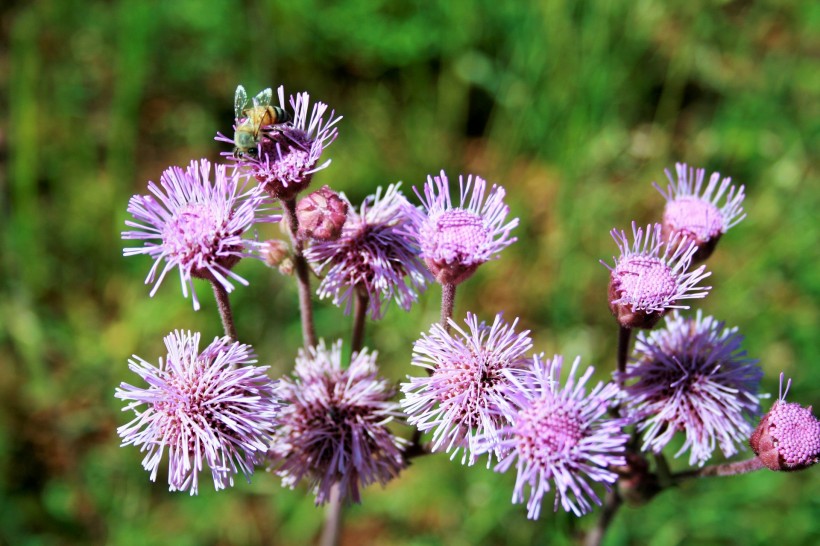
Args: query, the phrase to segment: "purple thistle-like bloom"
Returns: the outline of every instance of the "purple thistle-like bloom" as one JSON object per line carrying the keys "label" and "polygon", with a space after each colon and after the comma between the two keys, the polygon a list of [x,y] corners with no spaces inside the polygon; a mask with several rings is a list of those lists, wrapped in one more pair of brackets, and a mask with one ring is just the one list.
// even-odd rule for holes
{"label": "purple thistle-like bloom", "polygon": [[558,388],[556,377],[560,376],[563,359],[557,354],[553,359],[542,362],[542,356],[534,356],[529,374],[510,377],[515,386],[512,400],[517,409],[509,425],[500,431],[501,441],[491,437],[482,439],[480,451],[500,451],[506,454],[495,467],[496,472],[505,472],[515,465],[517,474],[512,503],[524,502],[525,490],[529,488],[528,519],[538,519],[542,500],[553,482],[556,490],[554,509],[560,504],[565,511],[581,516],[591,510],[590,501],[600,505],[601,501],[592,487],[592,483],[603,483],[608,489],[619,477],[610,467],[625,465],[625,447],[629,437],[623,430],[627,420],[607,418],[607,413],[611,405],[618,397],[618,389],[613,383],[598,383],[587,395],[585,385],[593,373],[592,366],[576,381],[575,377],[580,361],[577,357],[562,388]]}
{"label": "purple thistle-like bloom", "polygon": [[750,438],[750,443],[755,453],[763,464],[768,468],[775,471],[793,471],[802,470],[820,462],[820,421],[813,415],[811,406],[805,408],[796,403],[787,403],[785,399],[792,381],[789,379],[784,392],[783,387],[784,376],[781,372],[779,397],[770,410],[762,419]]}
{"label": "purple thistle-like bloom", "polygon": [[[258,153],[254,155],[249,154],[237,159],[239,165],[246,167],[251,171],[265,191],[274,198],[285,200],[292,199],[300,192],[309,186],[313,174],[325,168],[330,164],[330,160],[319,163],[321,154],[338,136],[338,122],[343,118],[332,110],[327,115],[328,105],[317,101],[310,108],[310,97],[306,91],[289,97],[289,102],[293,112],[292,122],[277,125],[271,130],[263,130],[260,134]],[[284,89],[281,85],[277,90],[280,108],[285,109],[285,100]],[[218,133],[216,140],[233,143],[233,140]],[[242,120],[236,120],[237,126]]]}
{"label": "purple thistle-like bloom", "polygon": [[329,241],[316,241],[306,252],[306,257],[320,273],[326,271],[316,293],[322,298],[332,297],[334,305],[345,305],[345,313],[350,312],[356,290],[368,296],[368,310],[373,320],[383,317],[385,304],[392,299],[405,310],[409,310],[431,277],[418,257],[418,249],[405,233],[417,228],[422,219],[422,213],[410,204],[398,189],[399,184],[389,186],[382,196],[380,187],[375,194],[365,199],[358,215],[351,205],[340,238]]}
{"label": "purple thistle-like bloom", "polygon": [[459,450],[463,450],[462,463],[473,465],[476,459],[477,438],[483,435],[494,439],[498,430],[506,423],[512,410],[509,401],[511,382],[507,372],[525,368],[529,360],[523,355],[533,346],[528,331],[515,333],[518,318],[510,325],[502,320],[502,314],[497,314],[491,327],[479,322],[475,315],[468,313],[465,322],[468,329],[464,330],[453,319],[448,320],[456,334],[449,333],[438,322],[414,344],[412,364],[424,368],[429,373],[422,377],[407,377],[411,381],[401,385],[406,397],[400,402],[408,415],[408,423],[415,426],[422,432],[433,430],[432,451],[445,450],[454,458]]}
{"label": "purple thistle-like bloom", "polygon": [[167,358],[155,366],[136,356],[129,360],[129,367],[149,384],[147,389],[122,383],[116,391],[115,397],[131,402],[122,411],[134,411],[136,416],[131,422],[118,428],[123,444],[139,446],[147,453],[142,462],[144,468],[151,472],[150,479],[155,482],[161,460],[167,448],[169,461],[168,480],[170,490],[190,490],[191,496],[198,492],[199,475],[205,464],[210,468],[216,491],[233,485],[233,476],[240,471],[248,478],[253,474],[254,466],[264,460],[280,407],[275,391],[277,385],[265,373],[268,367],[251,366],[256,360],[250,346],[234,342],[226,337],[216,339],[199,354],[200,333],[175,331],[166,336]]}
{"label": "purple thistle-like bloom", "polygon": [[504,203],[505,189],[494,184],[487,194],[485,180],[477,176],[459,177],[460,198],[458,205],[454,207],[450,195],[449,183],[445,172],[441,171],[440,176],[429,176],[423,190],[423,196],[416,191],[423,204],[427,216],[414,234],[418,239],[422,257],[438,282],[444,284],[459,284],[471,276],[480,265],[492,259],[496,259],[501,251],[517,240],[509,234],[519,224],[517,218],[505,223],[510,208]]}
{"label": "purple thistle-like bloom", "polygon": [[[667,200],[663,217],[663,237],[667,242],[677,235],[679,243],[687,245],[691,241],[696,245],[697,250],[693,257],[694,262],[704,261],[713,251],[720,237],[729,229],[746,217],[743,213],[744,187],[731,185],[731,179],[727,177],[721,181],[719,173],[713,172],[704,190],[705,169],[693,169],[682,163],[676,163],[677,182],[668,169],[665,172],[670,183],[665,191],[656,183],[652,184]],[[724,206],[717,205],[725,193]]]}
{"label": "purple thistle-like bloom", "polygon": [[263,214],[272,207],[269,198],[257,188],[245,191],[247,177],[240,175],[233,169],[229,172],[225,165],[216,165],[212,176],[210,162],[203,159],[191,162],[187,170],[172,166],[162,174],[159,186],[149,181],[148,188],[152,195],[135,195],[129,200],[128,210],[136,221],[126,221],[126,225],[136,230],[122,232],[122,239],[145,241],[142,247],[124,249],[124,256],[147,254],[155,261],[147,276],[146,283],[155,283],[149,295],[154,296],[165,275],[175,268],[179,269],[183,295],[187,297],[190,288],[195,311],[200,307],[193,286],[193,277],[219,282],[229,293],[234,287],[231,280],[247,285],[247,281],[230,270],[243,257],[257,257],[261,244],[256,240],[243,239],[242,235],[259,222],[279,222],[281,215]]}
{"label": "purple thistle-like bloom", "polygon": [[322,340],[318,346],[299,352],[293,378],[282,379],[280,392],[287,405],[282,410],[270,452],[284,485],[292,488],[304,478],[316,496],[316,505],[328,502],[333,484],[339,483],[343,494],[360,503],[359,489],[377,481],[384,484],[396,476],[405,465],[403,450],[407,443],[389,430],[386,425],[401,414],[397,403],[390,401],[395,391],[386,380],[377,375],[376,352],[368,353],[366,349],[353,354],[349,367],[342,369],[342,344],[339,340],[328,350]]}
{"label": "purple thistle-like bloom", "polygon": [[688,271],[696,246],[690,243],[686,248],[674,242],[666,243],[661,239],[661,225],[646,226],[646,233],[633,222],[632,227],[634,242],[631,247],[627,233],[613,229],[611,234],[621,252],[620,257],[614,258],[615,264],[613,268],[601,260],[601,263],[610,270],[609,299],[610,308],[623,328],[652,328],[668,308],[688,309],[688,306],[677,304],[681,299],[704,298],[711,288],[696,285],[711,274],[702,266],[692,271]]}
{"label": "purple thistle-like bloom", "polygon": [[703,465],[711,456],[717,445],[727,457],[737,453],[737,447],[745,442],[752,429],[748,421],[759,414],[759,401],[757,395],[762,373],[757,360],[748,358],[740,348],[743,338],[735,328],[730,328],[710,317],[704,318],[699,310],[695,318],[685,318],[676,312],[666,318],[665,328],[648,333],[640,332],[637,336],[634,361],[622,376],[624,382],[634,381],[626,389],[629,413],[638,424],[638,430],[644,432],[643,449],[659,453],[672,439],[677,432],[683,432],[687,438],[675,457],[690,449],[689,464]]}

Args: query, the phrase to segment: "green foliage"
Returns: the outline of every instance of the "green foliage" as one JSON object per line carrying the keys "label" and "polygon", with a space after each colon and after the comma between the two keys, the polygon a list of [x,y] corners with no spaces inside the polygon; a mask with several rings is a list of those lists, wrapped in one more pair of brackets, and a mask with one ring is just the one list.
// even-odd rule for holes
{"label": "green foliage", "polygon": [[[121,257],[126,201],[169,166],[204,156],[216,159],[221,148],[212,136],[230,130],[233,92],[238,82],[251,89],[283,83],[289,93],[305,89],[344,115],[339,139],[328,152],[334,163],[315,180],[345,191],[356,202],[382,184],[404,179],[408,193],[432,172],[475,172],[506,186],[514,213],[522,218],[517,243],[460,289],[456,315],[472,310],[487,318],[501,309],[533,330],[538,350],[582,356],[605,376],[614,362],[615,326],[605,306],[606,269],[597,262],[616,252],[608,229],[656,220],[663,200],[651,186],[677,160],[719,171],[746,185],[748,218],[726,236],[709,264],[714,291],[701,307],[745,333],[748,353],[761,359],[770,393],[781,370],[796,379],[790,399],[806,404],[820,401],[818,234],[817,228],[820,67],[811,53],[820,15],[815,2],[513,2],[260,0],[255,2],[39,0],[2,7],[1,92],[8,106],[2,127],[0,295],[0,542],[18,545],[85,544],[305,544],[317,537],[323,516],[302,489],[287,491],[265,471],[231,491],[190,498],[148,481],[135,448],[119,449],[115,428],[126,420],[112,394],[119,381],[133,381],[125,362],[132,352],[154,360],[162,349],[161,337],[174,328],[201,330],[205,338],[221,334],[215,307],[200,285],[204,309],[195,314],[171,278],[151,300],[143,283],[148,260]],[[559,512],[529,523],[524,507],[510,505],[512,477],[460,466],[437,456],[421,458],[384,490],[374,486],[347,512],[345,543],[387,545],[568,544],[598,516],[575,519]],[[649,505],[618,513],[607,544],[805,544],[818,542],[818,470],[704,480],[665,492]],[[294,284],[256,263],[241,263],[238,271],[252,282],[233,297],[240,333],[279,374],[288,372],[300,339]],[[395,309],[367,331],[367,344],[379,350],[386,374],[398,380],[407,375],[411,342],[437,318],[437,287],[409,314]],[[349,336],[339,310],[323,301],[316,308],[321,336]]]}

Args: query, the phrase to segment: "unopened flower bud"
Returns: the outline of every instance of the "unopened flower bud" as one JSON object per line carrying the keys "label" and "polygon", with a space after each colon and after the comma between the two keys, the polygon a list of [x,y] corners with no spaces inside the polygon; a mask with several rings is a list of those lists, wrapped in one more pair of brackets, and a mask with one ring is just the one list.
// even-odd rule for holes
{"label": "unopened flower bud", "polygon": [[[785,391],[774,404],[768,414],[763,417],[750,439],[750,445],[762,463],[768,468],[774,471],[793,471],[802,470],[820,461],[820,423],[812,413],[812,407],[803,407],[796,403],[785,403],[785,397],[791,382],[790,379]],[[782,386],[783,374],[781,374],[781,390]]]}
{"label": "unopened flower bud", "polygon": [[339,239],[347,217],[348,203],[326,185],[325,186],[309,195],[297,203],[297,215],[299,222],[299,236],[303,238],[310,238],[323,241]]}
{"label": "unopened flower bud", "polygon": [[269,240],[264,243],[261,253],[265,263],[271,267],[278,267],[290,256],[290,248],[287,242],[280,240],[272,239],[274,240]]}

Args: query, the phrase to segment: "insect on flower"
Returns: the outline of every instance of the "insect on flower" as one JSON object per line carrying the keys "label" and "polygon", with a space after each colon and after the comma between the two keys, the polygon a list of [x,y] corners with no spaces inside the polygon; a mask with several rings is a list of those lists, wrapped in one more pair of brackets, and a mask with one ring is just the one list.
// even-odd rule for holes
{"label": "insect on flower", "polygon": [[278,106],[270,106],[273,94],[271,88],[267,88],[258,93],[249,103],[246,91],[242,85],[238,85],[234,96],[234,110],[237,123],[234,134],[234,156],[240,158],[247,154],[255,157],[258,153],[257,147],[260,142],[263,128],[288,122],[291,118],[287,111]]}

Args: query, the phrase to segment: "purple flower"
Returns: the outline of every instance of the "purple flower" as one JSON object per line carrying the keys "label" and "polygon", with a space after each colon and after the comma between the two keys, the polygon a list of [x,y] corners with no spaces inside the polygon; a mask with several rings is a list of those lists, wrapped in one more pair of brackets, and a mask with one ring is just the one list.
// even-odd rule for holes
{"label": "purple flower", "polygon": [[128,211],[136,221],[126,221],[126,225],[136,230],[122,232],[123,240],[145,240],[142,247],[124,249],[124,256],[147,254],[155,261],[147,276],[146,283],[155,283],[149,295],[154,295],[166,274],[175,268],[179,268],[183,294],[186,298],[190,287],[195,311],[199,308],[192,281],[194,277],[219,282],[229,293],[234,287],[231,280],[247,285],[247,281],[230,270],[243,257],[255,257],[260,247],[260,242],[241,238],[244,233],[259,222],[279,222],[281,215],[261,215],[270,209],[270,200],[256,188],[245,192],[246,177],[238,175],[235,170],[228,171],[224,165],[217,165],[211,178],[210,162],[202,158],[199,162],[193,161],[186,170],[176,167],[169,168],[162,175],[159,187],[150,181],[147,188],[154,195],[135,195],[129,200]]}
{"label": "purple flower", "polygon": [[787,403],[785,399],[791,384],[790,378],[784,393],[783,386],[784,374],[780,374],[780,394],[768,414],[764,416],[750,438],[750,443],[756,455],[765,466],[774,471],[793,471],[802,470],[820,462],[820,421],[813,415],[811,406],[805,408],[796,403]]}
{"label": "purple flower", "polygon": [[481,264],[498,257],[499,252],[517,240],[509,234],[518,224],[517,218],[505,223],[509,208],[504,202],[505,191],[501,186],[493,185],[485,199],[486,181],[478,176],[459,177],[460,198],[458,206],[454,207],[451,201],[449,183],[445,173],[441,171],[440,176],[429,176],[422,197],[416,189],[427,215],[415,235],[418,239],[422,257],[438,282],[444,284],[458,284],[470,277]]}
{"label": "purple flower", "polygon": [[397,475],[405,465],[403,452],[406,442],[392,434],[386,425],[401,414],[396,403],[390,401],[395,392],[387,381],[377,375],[376,352],[368,354],[366,349],[353,354],[349,367],[342,369],[342,341],[334,344],[329,351],[321,340],[318,346],[299,352],[293,379],[282,379],[280,392],[287,404],[282,411],[270,454],[278,466],[276,471],[282,478],[283,484],[292,488],[303,479],[307,480],[318,504],[328,502],[332,485],[339,483],[343,494],[360,503],[359,489],[377,481],[384,484]]}
{"label": "purple flower", "polygon": [[[285,200],[292,199],[309,185],[314,173],[325,168],[330,164],[330,159],[319,164],[321,154],[338,136],[337,124],[342,118],[332,111],[325,117],[329,106],[324,103],[316,101],[310,109],[310,98],[308,92],[303,92],[289,98],[289,102],[293,112],[293,122],[278,125],[272,130],[261,132],[257,155],[248,154],[238,159],[239,164],[248,168],[253,174],[267,193],[273,197]],[[277,88],[280,108],[285,109],[284,87]],[[233,140],[218,133],[217,140],[233,143]]]}
{"label": "purple flower", "polygon": [[625,465],[625,447],[629,437],[623,430],[627,420],[607,418],[607,411],[618,396],[618,388],[613,384],[598,383],[587,395],[585,385],[594,371],[591,366],[576,382],[575,375],[581,359],[576,358],[563,388],[559,388],[555,377],[560,376],[563,359],[558,355],[542,363],[542,356],[534,356],[529,374],[512,377],[516,394],[512,399],[517,409],[510,424],[499,432],[500,441],[494,438],[481,438],[480,451],[499,450],[506,454],[495,467],[496,472],[505,472],[515,465],[517,474],[512,503],[524,502],[525,489],[529,488],[528,519],[539,518],[542,500],[553,482],[556,492],[554,510],[558,509],[559,502],[565,511],[581,516],[591,510],[590,501],[600,505],[601,501],[592,488],[592,482],[603,483],[608,489],[619,477],[610,467]]}
{"label": "purple flower", "polygon": [[661,237],[661,225],[646,226],[646,233],[633,222],[632,226],[634,243],[630,248],[629,240],[625,232],[612,229],[611,234],[621,253],[613,268],[601,261],[610,271],[609,298],[610,308],[621,326],[627,328],[652,328],[667,309],[675,308],[688,309],[688,306],[678,305],[679,300],[705,297],[711,287],[695,286],[710,274],[701,266],[693,271],[688,271],[692,256],[696,249],[692,243],[686,248],[673,242],[666,244]]}
{"label": "purple flower", "polygon": [[254,466],[264,460],[280,406],[275,393],[276,384],[265,373],[268,368],[249,365],[256,362],[251,347],[225,338],[217,338],[199,354],[200,333],[176,331],[166,336],[167,358],[155,366],[136,356],[129,360],[129,368],[147,382],[148,388],[139,388],[123,382],[116,391],[115,397],[131,402],[123,409],[135,411],[136,416],[131,422],[118,428],[123,444],[139,446],[147,453],[142,463],[154,482],[156,478],[160,462],[167,448],[169,461],[168,480],[170,490],[190,490],[191,495],[198,493],[198,477],[205,464],[210,468],[216,491],[233,485],[233,477],[239,470],[248,478],[253,474]]}
{"label": "purple flower", "polygon": [[[665,171],[670,183],[665,192],[656,182],[654,187],[667,199],[663,219],[663,237],[667,242],[677,235],[679,244],[686,245],[692,242],[698,247],[692,259],[696,262],[703,261],[712,253],[720,237],[729,229],[746,217],[743,213],[744,187],[731,185],[731,178],[725,178],[720,182],[720,174],[716,172],[712,174],[705,189],[703,189],[705,170],[691,168],[683,163],[676,163],[677,183],[668,170]],[[724,205],[719,208],[718,203],[725,194]]]}
{"label": "purple flower", "polygon": [[672,439],[677,432],[683,432],[686,438],[676,457],[690,449],[689,463],[704,465],[718,445],[726,457],[736,454],[738,446],[744,444],[752,429],[748,420],[759,414],[758,390],[762,372],[756,360],[748,358],[740,348],[743,338],[735,328],[730,328],[710,317],[704,318],[699,310],[695,318],[684,318],[676,312],[666,318],[664,329],[646,333],[640,332],[637,337],[634,361],[622,376],[625,382],[633,381],[626,389],[629,413],[638,424],[638,430],[644,432],[643,449],[659,453]]}
{"label": "purple flower", "polygon": [[445,450],[453,458],[463,448],[462,463],[475,464],[477,439],[481,435],[493,438],[512,412],[509,397],[512,384],[506,372],[526,367],[528,360],[524,355],[533,346],[528,331],[515,333],[518,318],[510,325],[502,320],[502,314],[497,314],[491,327],[479,322],[475,315],[468,313],[466,318],[467,332],[450,318],[450,325],[456,332],[452,335],[439,324],[435,325],[414,344],[412,364],[424,368],[429,373],[422,377],[407,377],[411,381],[401,385],[406,397],[400,402],[408,415],[408,423],[415,426],[422,432],[433,430],[433,451]]}
{"label": "purple flower", "polygon": [[358,215],[351,206],[339,239],[328,241],[317,241],[306,251],[306,257],[324,277],[316,292],[322,298],[332,297],[334,305],[345,305],[345,312],[349,313],[357,291],[368,297],[369,313],[374,320],[383,317],[385,304],[392,299],[405,310],[409,309],[429,280],[429,273],[418,258],[418,249],[404,232],[417,228],[422,216],[418,209],[410,205],[398,189],[398,184],[389,186],[382,197],[380,187],[376,194],[365,199]]}

